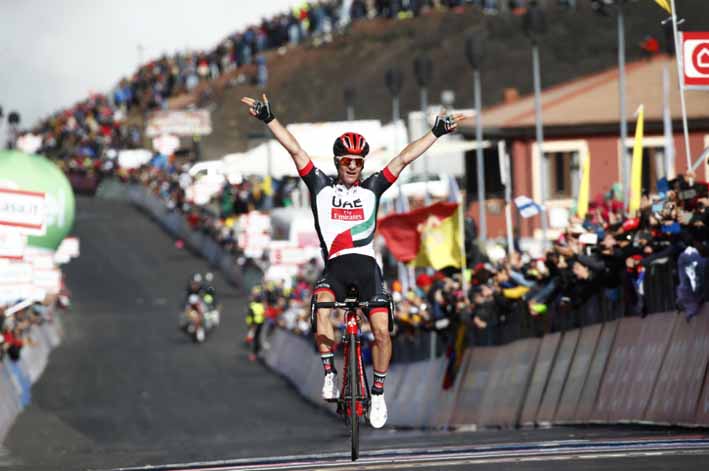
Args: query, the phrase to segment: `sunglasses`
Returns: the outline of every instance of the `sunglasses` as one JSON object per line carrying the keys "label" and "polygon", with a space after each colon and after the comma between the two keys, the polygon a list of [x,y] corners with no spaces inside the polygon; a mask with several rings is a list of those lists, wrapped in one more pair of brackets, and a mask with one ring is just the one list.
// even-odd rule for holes
{"label": "sunglasses", "polygon": [[350,163],[354,162],[355,166],[359,168],[362,168],[364,164],[364,159],[362,158],[341,157],[337,159],[340,166],[349,167]]}

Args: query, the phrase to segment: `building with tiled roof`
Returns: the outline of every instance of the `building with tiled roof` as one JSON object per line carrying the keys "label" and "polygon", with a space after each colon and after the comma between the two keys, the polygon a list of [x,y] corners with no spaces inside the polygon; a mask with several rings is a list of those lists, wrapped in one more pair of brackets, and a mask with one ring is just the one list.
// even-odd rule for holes
{"label": "building with tiled roof", "polygon": [[[504,148],[509,156],[512,179],[512,197],[526,194],[538,202],[544,201],[549,211],[550,228],[560,229],[578,197],[581,158],[588,153],[591,160],[590,197],[609,191],[613,184],[622,180],[622,166],[620,156],[618,69],[608,71],[581,78],[542,90],[542,115],[544,127],[544,159],[541,163],[535,136],[534,96],[513,97],[505,103],[483,110],[482,117],[485,141],[498,143],[485,150],[486,174],[488,237],[501,237],[505,235],[503,188],[500,181],[498,150]],[[628,160],[631,156],[635,126],[635,112],[640,105],[644,105],[645,129],[643,160],[643,186],[653,191],[656,180],[666,174],[670,178],[687,171],[676,62],[667,56],[659,55],[647,60],[630,63],[626,68],[626,107],[628,115]],[[686,99],[692,162],[709,146],[709,91],[686,91]],[[663,122],[663,77],[665,69],[669,78],[669,97],[675,154],[673,162],[666,158]],[[476,199],[475,151],[466,154],[466,186],[470,198]],[[539,227],[539,218],[520,219],[513,210],[516,219],[514,226],[521,236],[531,236]],[[471,119],[464,122],[461,128],[466,139],[475,139],[475,120]],[[699,180],[709,180],[709,163],[703,162],[696,171]],[[478,216],[477,206],[473,201],[472,215]]]}

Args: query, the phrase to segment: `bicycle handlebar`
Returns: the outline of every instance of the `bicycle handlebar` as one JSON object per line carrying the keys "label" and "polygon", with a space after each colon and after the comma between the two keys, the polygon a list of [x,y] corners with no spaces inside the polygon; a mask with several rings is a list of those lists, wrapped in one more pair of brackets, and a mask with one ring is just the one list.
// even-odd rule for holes
{"label": "bicycle handlebar", "polygon": [[314,303],[315,309],[326,308],[358,309],[356,308],[364,309],[378,307],[389,307],[389,302],[383,301],[347,301],[343,302],[318,302]]}

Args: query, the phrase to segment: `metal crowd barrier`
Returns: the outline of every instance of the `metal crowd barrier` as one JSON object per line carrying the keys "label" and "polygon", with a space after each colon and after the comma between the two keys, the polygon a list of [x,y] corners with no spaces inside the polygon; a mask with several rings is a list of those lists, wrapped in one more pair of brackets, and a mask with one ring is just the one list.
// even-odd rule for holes
{"label": "metal crowd barrier", "polygon": [[236,256],[227,252],[211,237],[198,231],[193,231],[186,222],[183,214],[178,211],[168,209],[165,204],[142,185],[131,184],[126,186],[130,202],[146,213],[166,231],[174,237],[182,239],[188,249],[206,259],[211,266],[221,271],[230,284],[247,292],[251,287],[262,275],[259,268],[248,261],[243,265],[238,265]]}
{"label": "metal crowd barrier", "polygon": [[63,333],[60,316],[52,307],[49,311],[48,320],[39,325],[31,326],[29,336],[33,341],[22,347],[19,360],[14,362],[6,354],[0,365],[0,443],[3,442],[16,418],[23,409],[28,406],[31,400],[31,387],[39,378],[46,367],[51,350],[60,344]]}
{"label": "metal crowd barrier", "polygon": [[[683,312],[669,311],[643,317],[618,317],[536,337],[521,338],[498,346],[473,346],[465,349],[461,358],[440,357],[391,364],[386,390],[391,426],[448,429],[464,427],[468,429],[592,423],[616,424],[630,423],[709,427],[709,304],[704,306],[701,314],[687,321]],[[286,377],[308,400],[328,408],[318,397],[323,373],[311,339],[280,329],[275,329],[262,356],[270,368]],[[598,300],[593,300],[579,316],[589,315],[599,307]],[[451,377],[455,362],[459,362],[456,374]]]}

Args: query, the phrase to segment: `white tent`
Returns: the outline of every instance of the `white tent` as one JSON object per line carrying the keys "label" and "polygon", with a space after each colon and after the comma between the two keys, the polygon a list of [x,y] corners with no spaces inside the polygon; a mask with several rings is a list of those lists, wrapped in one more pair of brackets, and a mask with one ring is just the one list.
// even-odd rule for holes
{"label": "white tent", "polygon": [[[384,126],[377,120],[362,120],[324,123],[304,123],[288,125],[287,129],[293,134],[303,148],[312,158],[314,165],[328,172],[334,172],[332,157],[332,145],[336,137],[346,132],[356,132],[365,136],[371,146],[364,172],[381,170],[388,162],[387,157],[395,153],[389,149],[396,145],[401,149],[408,141],[403,120],[395,126],[391,124]],[[289,155],[276,140],[271,139],[246,152],[226,155],[223,160],[230,171],[237,171],[246,176],[251,175],[264,176],[270,174],[277,179],[285,175],[297,176],[297,171]]]}

